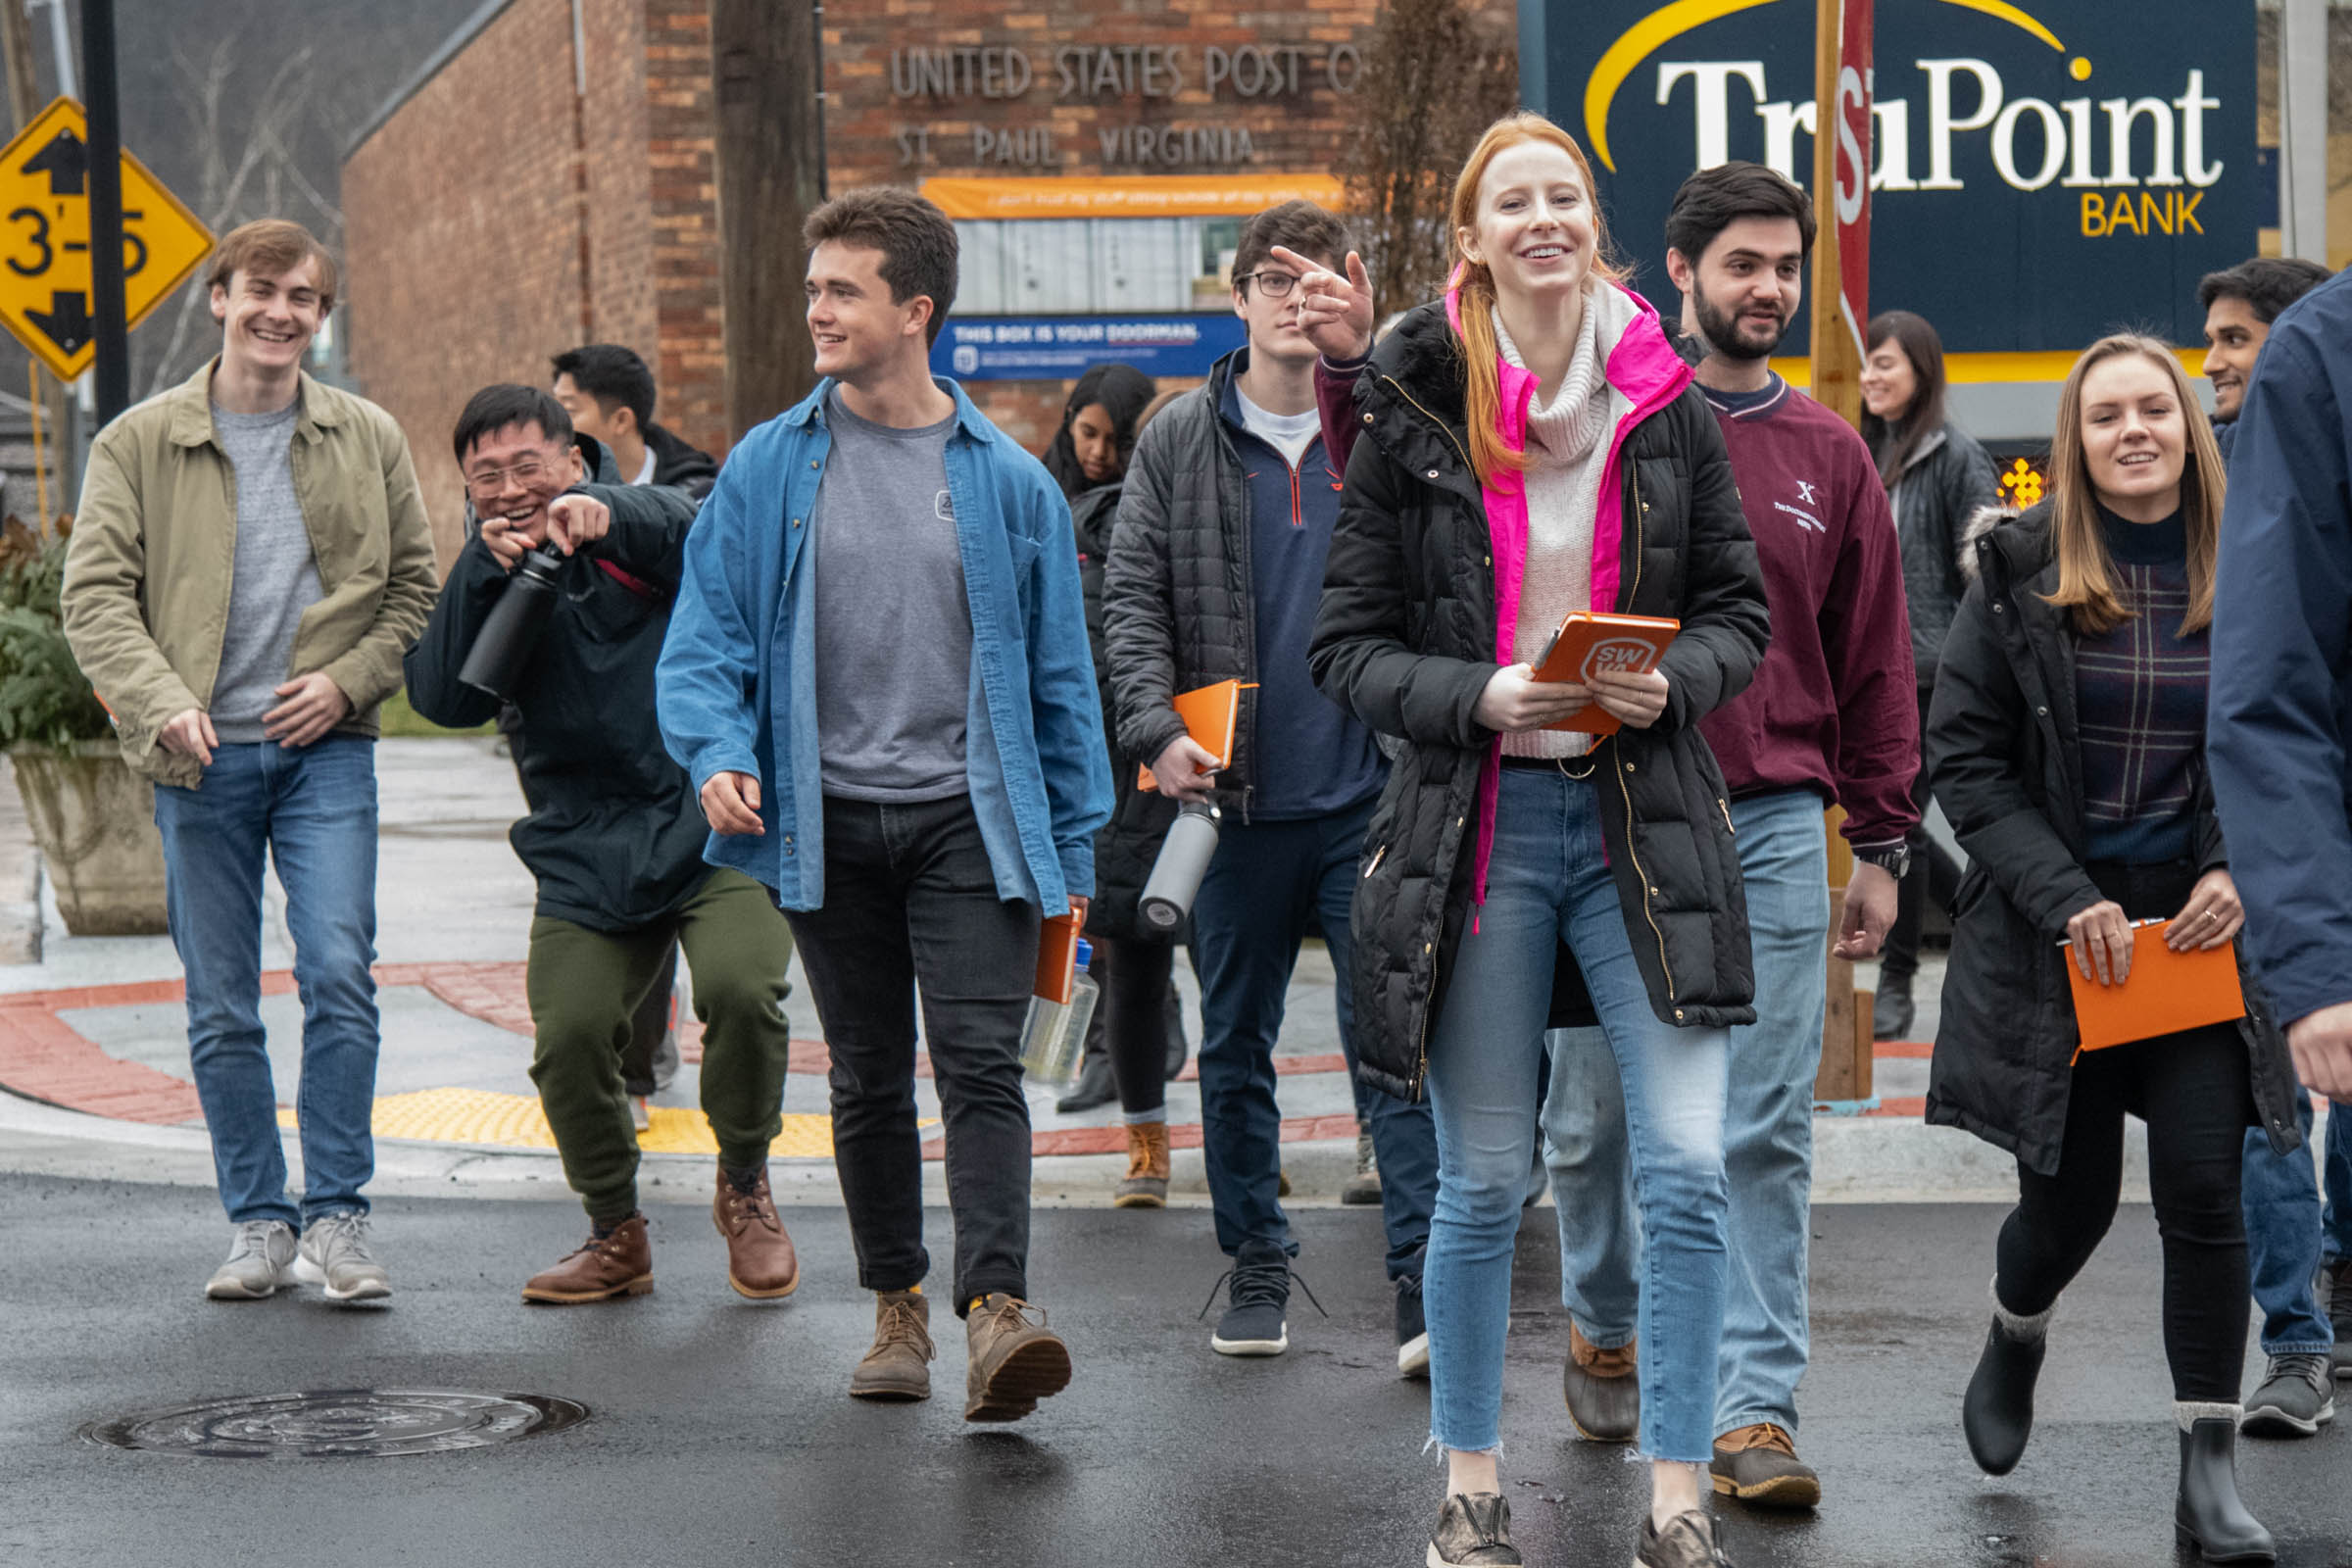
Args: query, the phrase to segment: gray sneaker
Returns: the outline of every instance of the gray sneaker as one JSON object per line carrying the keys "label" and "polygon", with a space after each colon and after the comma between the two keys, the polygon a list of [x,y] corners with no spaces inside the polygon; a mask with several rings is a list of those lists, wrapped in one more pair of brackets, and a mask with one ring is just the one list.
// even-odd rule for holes
{"label": "gray sneaker", "polygon": [[224,1300],[258,1299],[270,1297],[289,1282],[289,1270],[297,1251],[294,1230],[282,1221],[257,1220],[242,1223],[236,1227],[228,1258],[213,1273],[204,1291],[209,1298]]}
{"label": "gray sneaker", "polygon": [[2328,1355],[2291,1353],[2270,1356],[2264,1382],[2245,1403],[2241,1429],[2249,1437],[2288,1439],[2313,1436],[2335,1415]]}
{"label": "gray sneaker", "polygon": [[303,1283],[322,1285],[328,1300],[355,1301],[384,1298],[391,1294],[388,1272],[368,1248],[368,1216],[356,1211],[344,1211],[317,1218],[303,1231],[293,1268],[293,1277]]}

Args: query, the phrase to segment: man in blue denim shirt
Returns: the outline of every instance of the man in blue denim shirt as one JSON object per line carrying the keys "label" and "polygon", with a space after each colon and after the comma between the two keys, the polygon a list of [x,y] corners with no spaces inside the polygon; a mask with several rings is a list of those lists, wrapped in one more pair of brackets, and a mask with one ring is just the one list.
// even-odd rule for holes
{"label": "man in blue denim shirt", "polygon": [[725,464],[687,545],[684,581],[657,676],[660,716],[668,750],[690,773],[712,831],[706,857],[765,883],[790,920],[830,1048],[833,1146],[864,1287],[877,1293],[876,1340],[851,1378],[852,1396],[884,1401],[927,1398],[931,1356],[914,1085],[917,992],[943,1111],[956,1243],[954,1309],[967,1320],[967,1420],[1014,1421],[1068,1383],[1069,1353],[1028,1299],[1030,1130],[1017,1054],[1044,916],[1083,912],[1093,886],[1093,835],[1110,814],[1111,791],[1069,514],[1058,485],[926,364],[956,288],[956,233],[940,210],[904,189],[872,188],[836,198],[808,219],[808,317],[823,380],[808,399],[748,434]]}

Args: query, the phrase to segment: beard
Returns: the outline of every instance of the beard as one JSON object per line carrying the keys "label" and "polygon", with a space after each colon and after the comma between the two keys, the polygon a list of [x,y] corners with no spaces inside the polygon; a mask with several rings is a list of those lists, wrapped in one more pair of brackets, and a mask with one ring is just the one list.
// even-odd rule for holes
{"label": "beard", "polygon": [[1749,362],[1770,358],[1788,332],[1788,317],[1778,318],[1767,335],[1742,317],[1735,317],[1717,308],[1702,289],[1694,285],[1692,295],[1695,317],[1701,334],[1712,351],[1727,359]]}

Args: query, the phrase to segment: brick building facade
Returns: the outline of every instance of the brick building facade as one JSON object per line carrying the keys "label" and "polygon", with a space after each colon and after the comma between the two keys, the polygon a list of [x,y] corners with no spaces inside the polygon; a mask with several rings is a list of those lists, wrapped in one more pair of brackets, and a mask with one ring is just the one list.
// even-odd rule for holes
{"label": "brick building facade", "polygon": [[[456,548],[463,493],[446,438],[465,396],[489,380],[545,378],[550,354],[589,339],[629,343],[656,368],[662,422],[711,451],[725,450],[708,0],[490,0],[355,140],[343,171],[351,364],[362,387],[409,429],[445,555]],[[964,223],[966,262],[956,315],[1092,319],[1123,312],[1230,327],[1217,268],[1255,193],[1297,186],[1328,191],[1346,138],[1377,0],[1282,0],[1269,10],[1221,9],[1226,0],[1041,0],[1031,9],[995,13],[962,0],[847,0],[824,10],[825,135],[829,188],[943,180],[986,198],[987,219]],[[1068,379],[996,379],[984,372],[965,381],[977,402],[1018,441],[1040,450],[1055,429]],[[1065,192],[1107,193],[1109,220],[1052,218]],[[1139,189],[1154,192],[1150,217],[1118,202]],[[801,5],[778,4],[779,23],[807,20]],[[1098,299],[1085,297],[1088,271],[1103,273]],[[1494,0],[1494,23],[1507,27],[1511,6]]]}

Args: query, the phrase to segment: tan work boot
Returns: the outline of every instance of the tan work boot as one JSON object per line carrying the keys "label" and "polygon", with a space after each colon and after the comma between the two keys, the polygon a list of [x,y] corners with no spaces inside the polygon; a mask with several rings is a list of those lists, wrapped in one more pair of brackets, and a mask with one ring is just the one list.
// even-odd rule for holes
{"label": "tan work boot", "polygon": [[643,1214],[633,1214],[601,1235],[593,1231],[587,1241],[553,1267],[530,1278],[522,1289],[523,1301],[547,1304],[575,1304],[648,1294],[653,1288],[650,1242]]}
{"label": "tan work boot", "polygon": [[1033,1411],[1038,1400],[1062,1391],[1071,1379],[1071,1363],[1065,1344],[1046,1326],[1044,1310],[1002,1292],[990,1294],[970,1307],[967,1314],[967,1422],[1017,1421]]}
{"label": "tan work boot", "polygon": [[901,1402],[927,1399],[930,1395],[928,1363],[936,1353],[928,1330],[928,1299],[917,1290],[876,1293],[876,1335],[872,1346],[852,1374],[850,1393],[855,1397],[878,1401]]}
{"label": "tan work boot", "polygon": [[1114,1207],[1165,1207],[1170,1172],[1170,1155],[1166,1124],[1162,1121],[1127,1125],[1129,1171],[1114,1196]]}
{"label": "tan work boot", "polygon": [[788,1298],[798,1285],[797,1254],[773,1204],[766,1170],[762,1164],[754,1187],[744,1190],[721,1168],[712,1208],[713,1222],[727,1244],[729,1283],[741,1296],[757,1299]]}

